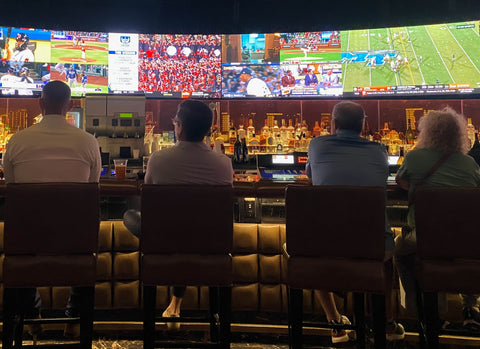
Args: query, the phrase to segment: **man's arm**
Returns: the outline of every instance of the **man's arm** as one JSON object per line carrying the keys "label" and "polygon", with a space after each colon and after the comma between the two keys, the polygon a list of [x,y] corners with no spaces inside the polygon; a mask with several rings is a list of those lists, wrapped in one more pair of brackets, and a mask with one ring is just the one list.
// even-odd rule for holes
{"label": "man's arm", "polygon": [[90,173],[89,180],[87,181],[91,182],[98,183],[100,178],[101,170],[101,159],[100,150],[97,142],[95,138],[92,145],[92,151],[93,157],[90,169]]}
{"label": "man's arm", "polygon": [[15,181],[13,168],[13,164],[11,163],[9,153],[9,148],[7,144],[7,148],[6,151],[3,156],[3,168],[5,180],[5,183],[14,183]]}

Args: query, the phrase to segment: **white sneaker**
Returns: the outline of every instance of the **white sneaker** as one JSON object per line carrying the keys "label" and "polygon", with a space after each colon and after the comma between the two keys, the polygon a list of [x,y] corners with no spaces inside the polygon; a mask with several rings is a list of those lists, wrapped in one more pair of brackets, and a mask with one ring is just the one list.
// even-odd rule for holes
{"label": "white sneaker", "polygon": [[[354,332],[353,330],[341,329],[337,329],[333,328],[331,332],[331,336],[332,342],[333,344],[347,342],[350,340],[355,338]],[[328,323],[333,324],[334,324],[341,325],[339,324],[347,325],[351,325],[350,321],[345,315],[341,315],[341,319],[339,321],[333,320]]]}

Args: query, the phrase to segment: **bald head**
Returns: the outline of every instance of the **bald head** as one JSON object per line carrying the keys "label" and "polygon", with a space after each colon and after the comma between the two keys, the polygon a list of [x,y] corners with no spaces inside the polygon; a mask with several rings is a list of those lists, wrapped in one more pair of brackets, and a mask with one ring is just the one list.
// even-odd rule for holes
{"label": "bald head", "polygon": [[356,103],[349,101],[342,101],[334,106],[332,113],[332,117],[335,123],[335,129],[344,129],[357,131],[359,133],[362,131],[365,114],[363,107]]}
{"label": "bald head", "polygon": [[60,81],[51,81],[44,86],[42,91],[42,95],[39,102],[42,110],[43,115],[55,114],[64,115],[71,109],[72,103],[70,96],[71,92],[70,88],[64,82]]}

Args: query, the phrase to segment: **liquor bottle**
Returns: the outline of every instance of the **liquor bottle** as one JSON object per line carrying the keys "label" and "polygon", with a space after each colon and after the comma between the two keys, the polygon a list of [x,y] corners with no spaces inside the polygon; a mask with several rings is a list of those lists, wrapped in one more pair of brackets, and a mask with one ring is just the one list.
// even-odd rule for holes
{"label": "liquor bottle", "polygon": [[248,144],[249,147],[251,152],[255,153],[259,151],[259,147],[260,143],[259,138],[255,135],[257,134],[253,133],[252,137],[249,139]]}
{"label": "liquor bottle", "polygon": [[251,119],[249,119],[249,126],[247,128],[247,140],[250,140],[253,136],[255,133],[255,129],[253,125],[253,120]]}
{"label": "liquor bottle", "polygon": [[478,133],[475,132],[474,136],[474,140],[475,139],[472,147],[468,153],[471,157],[473,157],[476,162],[476,163],[480,165],[480,143],[478,137]]}
{"label": "liquor bottle", "polygon": [[405,139],[407,144],[414,144],[415,139],[415,135],[411,127],[411,121],[409,118],[407,129],[405,135]]}
{"label": "liquor bottle", "polygon": [[403,163],[404,159],[404,148],[402,147],[400,147],[399,153],[399,157],[397,161],[397,165],[401,165]]}
{"label": "liquor bottle", "polygon": [[248,149],[247,145],[246,140],[244,137],[242,140],[241,138],[241,142],[242,158],[243,162],[248,162]]}
{"label": "liquor bottle", "polygon": [[470,141],[470,147],[473,147],[475,140],[476,131],[474,126],[473,126],[471,118],[467,118],[467,125],[466,127],[467,131],[467,135]]}
{"label": "liquor bottle", "polygon": [[239,127],[237,131],[237,134],[240,140],[244,139],[246,136],[246,132],[243,125],[239,125]]}
{"label": "liquor bottle", "polygon": [[305,137],[309,135],[310,132],[308,130],[308,126],[306,122],[306,120],[302,120],[302,124],[301,129],[303,135],[304,133]]}
{"label": "liquor bottle", "polygon": [[282,119],[282,124],[280,128],[280,136],[283,142],[284,141],[287,139],[288,139],[288,131],[286,126],[285,119]]}
{"label": "liquor bottle", "polygon": [[261,132],[264,137],[267,138],[269,137],[270,133],[270,129],[268,125],[268,121],[266,118],[265,121],[263,128],[262,126],[262,132]]}
{"label": "liquor bottle", "polygon": [[274,120],[273,133],[273,138],[274,136],[276,140],[279,136],[280,138],[280,129],[278,125],[278,121],[276,120]]}
{"label": "liquor bottle", "polygon": [[295,127],[295,139],[300,139],[302,134],[301,124],[298,122],[298,118],[296,118]]}
{"label": "liquor bottle", "polygon": [[295,129],[293,125],[293,120],[291,119],[289,119],[289,126],[287,127],[288,137],[290,139],[292,139],[293,138],[295,133]]}
{"label": "liquor bottle", "polygon": [[315,121],[315,124],[313,130],[313,136],[315,137],[319,137],[321,135],[321,131],[322,131],[319,125],[318,121]]}
{"label": "liquor bottle", "polygon": [[236,137],[236,140],[234,144],[233,159],[234,163],[238,163],[242,162],[242,145],[240,141],[238,134]]}
{"label": "liquor bottle", "polygon": [[236,130],[234,126],[233,122],[231,122],[229,132],[229,142],[232,146],[236,142],[237,134]]}

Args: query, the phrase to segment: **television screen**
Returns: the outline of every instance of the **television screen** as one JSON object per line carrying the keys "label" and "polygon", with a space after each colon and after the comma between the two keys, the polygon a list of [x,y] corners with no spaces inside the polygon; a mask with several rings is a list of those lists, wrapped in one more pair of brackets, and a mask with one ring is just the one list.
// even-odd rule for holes
{"label": "television screen", "polygon": [[50,35],[50,31],[40,29],[24,28],[0,27],[0,59],[2,60],[25,63],[42,62],[51,62]]}
{"label": "television screen", "polygon": [[341,31],[342,49],[342,64],[344,92],[346,96],[405,95],[424,95],[480,92],[480,47],[478,21],[418,26],[346,31]]}
{"label": "television screen", "polygon": [[50,62],[55,63],[73,63],[107,65],[108,63],[108,34],[99,32],[67,31],[51,31],[51,58]]}
{"label": "television screen", "polygon": [[241,63],[246,64],[275,63],[279,63],[280,41],[280,34],[235,34],[231,35],[222,35],[222,51],[223,63]]}
{"label": "television screen", "polygon": [[282,33],[280,36],[280,62],[282,70],[282,96],[310,97],[321,96],[338,96],[343,94],[342,76],[341,55],[341,46],[340,33],[337,31],[319,32]]}
{"label": "television screen", "polygon": [[33,95],[36,91],[39,95],[44,84],[49,80],[50,70],[50,65],[47,63],[30,63],[10,61],[2,61],[0,64],[0,88],[3,94],[16,95],[14,94],[23,95]]}
{"label": "television screen", "polygon": [[221,35],[178,35],[140,34],[139,39],[139,62],[138,66],[139,74],[139,89],[153,96],[164,97],[187,98],[191,96],[217,98],[221,97],[221,88],[219,74],[221,74]]}
{"label": "television screen", "polygon": [[57,80],[64,81],[71,89],[72,96],[84,96],[88,93],[108,93],[107,65],[90,65],[71,63],[63,64],[65,63],[58,63],[56,64],[51,64],[50,75],[50,80]]}
{"label": "television screen", "polygon": [[280,66],[277,64],[266,65],[222,65],[222,96],[227,98],[244,97],[271,97],[280,96],[281,92],[281,87]]}
{"label": "television screen", "polygon": [[110,33],[109,36],[109,57],[108,55],[109,69],[108,80],[109,92],[118,93],[130,93],[138,91],[138,83],[139,71],[138,66],[139,62],[138,58],[139,42],[139,34],[119,33]]}

